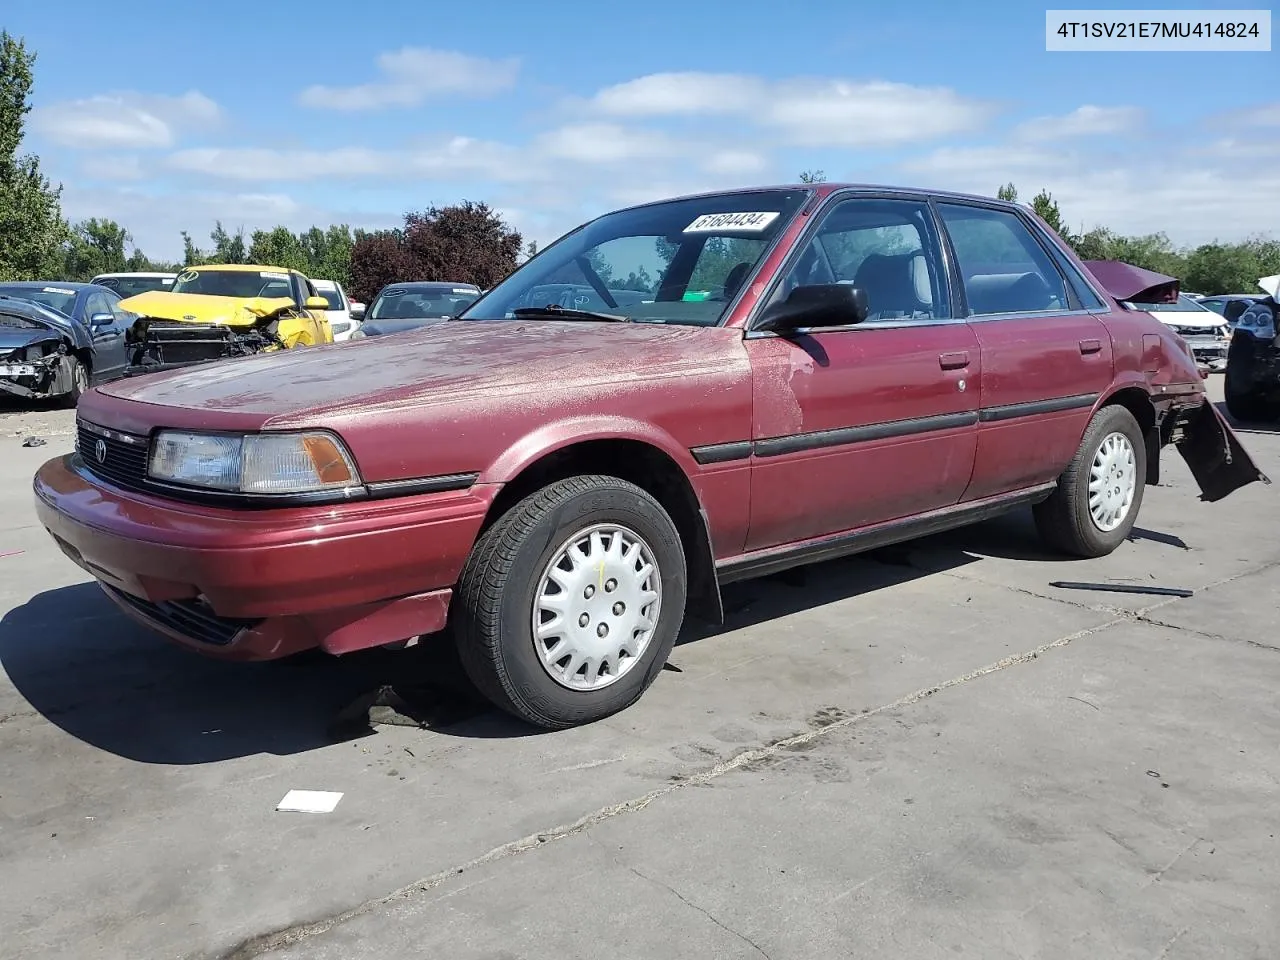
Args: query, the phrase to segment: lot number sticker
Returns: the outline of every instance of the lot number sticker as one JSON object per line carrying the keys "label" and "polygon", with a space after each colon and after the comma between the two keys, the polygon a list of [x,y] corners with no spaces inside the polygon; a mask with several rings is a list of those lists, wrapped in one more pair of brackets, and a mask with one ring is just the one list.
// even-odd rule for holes
{"label": "lot number sticker", "polygon": [[751,212],[708,214],[698,217],[684,229],[684,233],[731,231],[748,231],[757,232],[762,231],[778,217],[779,213],[775,211],[769,212]]}

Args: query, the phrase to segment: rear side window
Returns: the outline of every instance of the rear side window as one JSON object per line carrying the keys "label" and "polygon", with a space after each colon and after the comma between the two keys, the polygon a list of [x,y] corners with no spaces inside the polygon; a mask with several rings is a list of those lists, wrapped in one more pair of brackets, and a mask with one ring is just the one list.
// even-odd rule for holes
{"label": "rear side window", "polygon": [[1049,312],[1060,312],[1069,309],[1065,284],[1053,261],[1019,217],[1007,211],[939,202],[938,208],[954,248],[971,316]]}

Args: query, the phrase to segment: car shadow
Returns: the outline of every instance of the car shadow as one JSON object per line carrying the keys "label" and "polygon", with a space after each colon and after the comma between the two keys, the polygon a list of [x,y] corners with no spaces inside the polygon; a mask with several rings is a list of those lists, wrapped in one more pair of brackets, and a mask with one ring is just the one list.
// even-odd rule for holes
{"label": "car shadow", "polygon": [[1256,434],[1263,435],[1280,433],[1280,421],[1271,422],[1255,421],[1241,421],[1232,416],[1227,409],[1225,402],[1221,401],[1215,401],[1215,405],[1235,431],[1242,434]]}
{"label": "car shadow", "polygon": [[[113,754],[140,762],[174,765],[204,764],[254,754],[291,755],[377,732],[367,721],[374,694],[392,689],[407,716],[399,720],[451,737],[477,739],[537,736],[540,732],[491,707],[469,684],[446,634],[437,634],[404,651],[367,651],[338,658],[316,654],[267,663],[229,663],[203,658],[159,638],[121,614],[94,583],[83,583],[38,594],[0,619],[0,666],[34,711],[70,735]],[[824,562],[762,579],[727,585],[723,592],[727,621],[719,627],[689,619],[677,642],[682,645],[862,595],[992,557],[1059,561],[1066,558],[1040,550],[1029,515],[1011,514],[981,524],[849,558]]]}

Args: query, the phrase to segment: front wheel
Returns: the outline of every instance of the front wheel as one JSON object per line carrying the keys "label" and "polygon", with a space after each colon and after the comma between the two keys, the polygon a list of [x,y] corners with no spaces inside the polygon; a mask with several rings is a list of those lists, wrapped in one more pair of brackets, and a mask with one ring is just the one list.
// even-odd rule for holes
{"label": "front wheel", "polygon": [[552,730],[600,720],[634,703],[661,672],[683,622],[686,597],[686,559],[678,530],[663,507],[641,488],[614,477],[588,475],[561,480],[525,498],[496,522],[477,542],[461,577],[453,627],[462,664],[472,682],[496,706],[531,724]]}
{"label": "front wheel", "polygon": [[75,409],[80,399],[90,388],[88,368],[76,357],[68,355],[64,360],[67,366],[70,379],[70,390],[60,398],[63,407],[69,409]]}
{"label": "front wheel", "polygon": [[1146,478],[1146,448],[1141,428],[1132,413],[1122,406],[1110,405],[1099,410],[1088,426],[1076,455],[1059,479],[1058,487],[1050,497],[1033,509],[1036,525],[1042,539],[1049,545],[1063,552],[1082,558],[1095,558],[1110,554],[1129,536],[1141,506]]}

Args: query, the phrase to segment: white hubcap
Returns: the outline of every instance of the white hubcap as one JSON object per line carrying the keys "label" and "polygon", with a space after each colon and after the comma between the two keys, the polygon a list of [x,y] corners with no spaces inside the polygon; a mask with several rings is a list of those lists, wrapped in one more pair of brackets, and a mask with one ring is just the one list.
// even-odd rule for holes
{"label": "white hubcap", "polygon": [[1089,495],[1089,512],[1094,525],[1102,532],[1114,531],[1126,518],[1133,501],[1137,483],[1136,461],[1134,449],[1128,437],[1120,432],[1113,432],[1104,438],[1095,455],[1090,470]]}
{"label": "white hubcap", "polygon": [[534,601],[532,623],[534,645],[544,669],[559,685],[584,692],[599,689],[614,683],[635,666],[654,636],[661,610],[661,575],[649,545],[636,532],[615,524],[599,524],[576,533],[560,546],[541,575]]}

